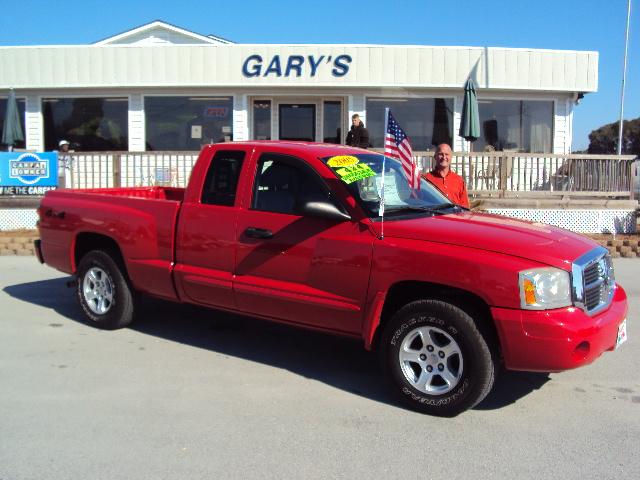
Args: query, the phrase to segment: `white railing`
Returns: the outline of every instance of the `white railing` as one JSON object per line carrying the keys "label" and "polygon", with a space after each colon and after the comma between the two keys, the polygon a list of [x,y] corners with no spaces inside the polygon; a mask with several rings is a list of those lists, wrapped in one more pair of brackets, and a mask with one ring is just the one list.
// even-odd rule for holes
{"label": "white railing", "polygon": [[[634,162],[637,158],[633,155],[541,154],[505,152],[465,152],[452,154],[451,168],[464,178],[469,191],[476,196],[504,196],[528,194],[535,192],[562,192],[566,194],[589,193],[607,196],[632,198],[634,187]],[[419,152],[418,160],[423,172],[434,167],[433,152]]]}
{"label": "white railing", "polygon": [[72,153],[65,156],[65,163],[67,167],[67,186],[74,188],[106,188],[110,187],[161,186],[186,187],[192,169],[198,156],[198,152],[128,152],[124,153],[108,152],[87,152],[85,153]]}
{"label": "white railing", "polygon": [[[609,197],[633,198],[634,188],[634,156],[624,155],[587,155],[577,154],[567,155],[500,152],[459,152],[454,153],[451,164],[453,170],[463,177],[471,194],[478,197],[494,197],[534,195],[538,192],[584,193]],[[164,186],[183,187],[187,185],[190,174],[199,152],[86,152],[68,154],[66,158],[67,170],[67,186],[74,188],[91,188],[149,186],[159,185]],[[415,152],[418,163],[423,171],[427,171],[433,167],[433,152]]]}

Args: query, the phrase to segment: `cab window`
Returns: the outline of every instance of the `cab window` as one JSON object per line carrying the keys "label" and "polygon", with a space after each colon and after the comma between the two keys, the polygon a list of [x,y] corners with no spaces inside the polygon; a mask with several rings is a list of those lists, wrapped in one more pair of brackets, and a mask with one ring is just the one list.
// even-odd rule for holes
{"label": "cab window", "polygon": [[203,204],[207,204],[225,206],[233,206],[235,202],[237,187],[240,174],[245,155],[245,151],[217,151],[213,159],[206,176],[201,200]]}
{"label": "cab window", "polygon": [[290,156],[273,154],[263,154],[259,160],[252,204],[252,208],[256,210],[295,215],[297,211],[297,207],[304,202],[313,201],[331,201],[329,190],[319,176],[309,167],[300,160]]}

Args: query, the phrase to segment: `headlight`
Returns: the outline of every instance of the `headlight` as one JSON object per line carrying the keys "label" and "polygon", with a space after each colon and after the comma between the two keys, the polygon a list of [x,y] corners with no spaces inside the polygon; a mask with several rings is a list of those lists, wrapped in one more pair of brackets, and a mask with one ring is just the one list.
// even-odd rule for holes
{"label": "headlight", "polygon": [[545,267],[519,272],[519,283],[521,306],[524,309],[535,310],[542,310],[559,308],[571,305],[571,292],[570,277],[569,273],[563,270],[551,267]]}

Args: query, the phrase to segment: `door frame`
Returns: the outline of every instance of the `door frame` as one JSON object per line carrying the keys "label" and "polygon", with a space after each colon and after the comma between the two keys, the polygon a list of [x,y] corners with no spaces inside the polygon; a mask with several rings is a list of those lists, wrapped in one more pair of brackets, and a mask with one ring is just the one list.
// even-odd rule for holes
{"label": "door frame", "polygon": [[[281,96],[270,94],[263,95],[253,94],[249,96],[247,104],[247,126],[249,134],[249,139],[255,139],[253,125],[253,109],[254,101],[271,101],[271,139],[279,139],[280,134],[279,129],[279,106],[282,104],[315,104],[316,108],[315,121],[315,142],[322,142],[324,137],[324,110],[323,106],[325,101],[337,101],[341,102],[341,118],[342,136],[345,137],[347,132],[350,127],[351,121],[347,116],[348,95],[327,95],[317,94],[289,96]],[[341,138],[341,144],[345,139]]]}

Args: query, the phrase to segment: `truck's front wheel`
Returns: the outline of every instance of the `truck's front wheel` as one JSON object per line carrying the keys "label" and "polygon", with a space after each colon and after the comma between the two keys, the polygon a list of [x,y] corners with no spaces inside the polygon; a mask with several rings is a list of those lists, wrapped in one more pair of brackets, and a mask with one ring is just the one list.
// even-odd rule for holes
{"label": "truck's front wheel", "polygon": [[121,268],[111,255],[101,250],[93,250],[83,256],[79,264],[78,271],[77,294],[79,302],[86,316],[100,328],[109,329],[115,329],[127,326],[133,320],[134,304],[133,294]]}
{"label": "truck's front wheel", "polygon": [[419,300],[406,305],[394,315],[384,332],[380,351],[383,368],[387,376],[404,401],[414,408],[425,413],[442,416],[454,416],[472,407],[484,399],[494,384],[495,364],[487,342],[470,316],[461,309],[448,303],[436,300]]}

